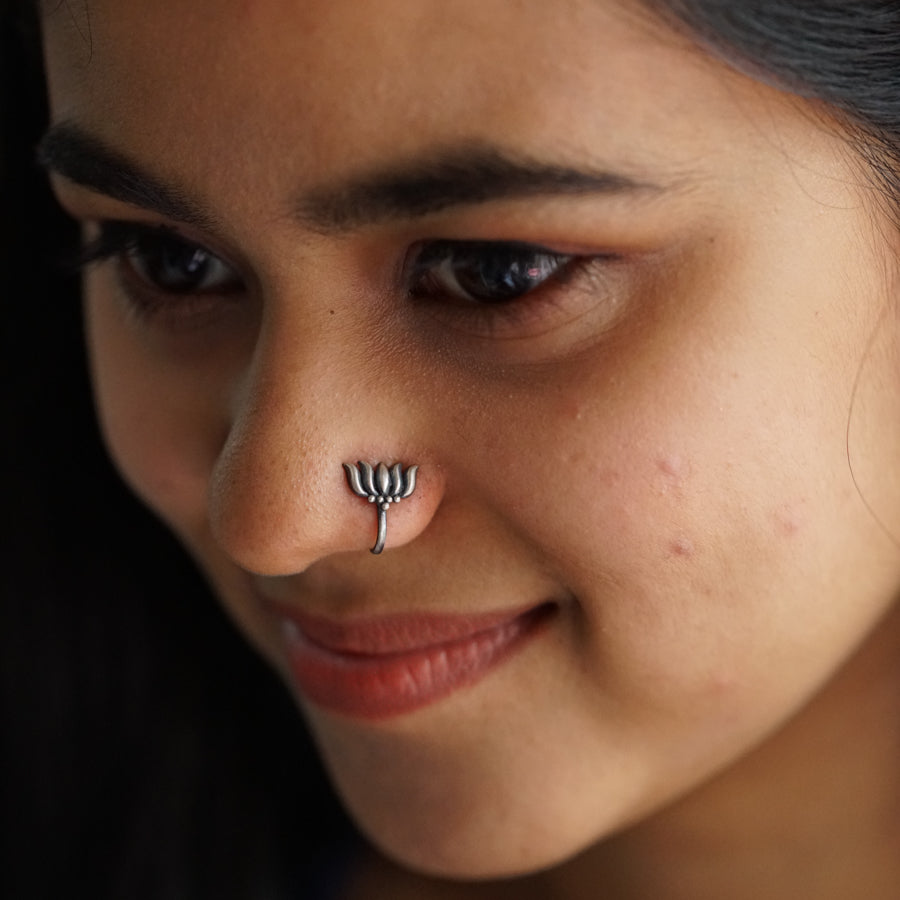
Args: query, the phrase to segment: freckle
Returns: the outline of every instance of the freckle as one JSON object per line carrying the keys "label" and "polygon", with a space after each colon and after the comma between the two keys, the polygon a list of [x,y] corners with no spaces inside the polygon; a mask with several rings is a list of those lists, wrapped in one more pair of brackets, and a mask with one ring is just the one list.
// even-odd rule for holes
{"label": "freckle", "polygon": [[683,538],[679,538],[670,542],[669,549],[672,555],[684,558],[689,558],[693,556],[695,551],[694,545],[690,540]]}

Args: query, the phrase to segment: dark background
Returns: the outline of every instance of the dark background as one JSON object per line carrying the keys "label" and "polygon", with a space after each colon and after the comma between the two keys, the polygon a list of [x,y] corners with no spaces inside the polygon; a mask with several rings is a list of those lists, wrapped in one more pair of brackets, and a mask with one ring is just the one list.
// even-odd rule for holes
{"label": "dark background", "polygon": [[77,232],[58,212],[34,160],[34,148],[47,119],[35,26],[15,3],[1,2],[0,23],[0,308],[2,312],[0,497],[3,519],[0,535],[0,816],[0,896],[21,899],[81,896],[96,898],[272,898],[302,896],[306,867],[353,836],[326,783],[297,711],[286,692],[225,621],[198,575],[165,530],[131,498],[105,458],[94,423],[82,345],[77,281],[58,262],[77,244]]}

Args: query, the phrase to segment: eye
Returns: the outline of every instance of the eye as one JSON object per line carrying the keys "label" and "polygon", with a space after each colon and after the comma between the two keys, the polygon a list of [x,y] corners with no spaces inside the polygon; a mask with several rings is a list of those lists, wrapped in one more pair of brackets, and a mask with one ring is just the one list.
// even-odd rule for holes
{"label": "eye", "polygon": [[566,268],[573,257],[528,244],[505,242],[438,241],[424,246],[414,264],[410,291],[413,296],[426,297],[435,295],[450,296],[469,303],[482,305],[501,304],[515,300],[529,293]]}
{"label": "eye", "polygon": [[158,290],[172,294],[224,292],[230,288],[235,280],[234,274],[222,260],[200,246],[189,244],[177,239],[163,236],[143,236],[123,255],[138,276]]}
{"label": "eye", "polygon": [[79,264],[84,265],[108,259],[117,259],[121,269],[120,275],[127,281],[137,281],[146,289],[160,295],[193,295],[200,294],[221,295],[235,292],[242,288],[241,280],[235,271],[220,258],[200,245],[186,240],[169,228],[145,226],[137,223],[107,221],[100,224],[98,237],[84,247],[79,257]]}

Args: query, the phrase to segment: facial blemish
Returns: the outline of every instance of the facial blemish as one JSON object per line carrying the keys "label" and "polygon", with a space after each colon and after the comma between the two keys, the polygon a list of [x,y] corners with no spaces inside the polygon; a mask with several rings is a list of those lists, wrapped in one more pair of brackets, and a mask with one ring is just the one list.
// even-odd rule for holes
{"label": "facial blemish", "polygon": [[802,524],[801,517],[798,513],[796,507],[790,504],[785,504],[774,511],[773,516],[778,533],[786,537],[793,537],[800,529]]}
{"label": "facial blemish", "polygon": [[580,421],[583,417],[583,403],[578,399],[572,400],[561,400],[559,409],[561,414],[567,419],[573,421]]}
{"label": "facial blemish", "polygon": [[668,493],[670,490],[682,488],[685,475],[685,467],[682,458],[676,454],[667,454],[658,456],[655,462],[656,469],[663,477],[659,486],[662,494]]}
{"label": "facial blemish", "polygon": [[677,538],[669,542],[669,555],[673,557],[683,558],[687,559],[693,557],[695,550],[693,542],[686,538]]}
{"label": "facial blemish", "polygon": [[681,476],[682,463],[681,458],[677,455],[667,455],[657,459],[657,468],[663,473],[673,479],[680,480]]}

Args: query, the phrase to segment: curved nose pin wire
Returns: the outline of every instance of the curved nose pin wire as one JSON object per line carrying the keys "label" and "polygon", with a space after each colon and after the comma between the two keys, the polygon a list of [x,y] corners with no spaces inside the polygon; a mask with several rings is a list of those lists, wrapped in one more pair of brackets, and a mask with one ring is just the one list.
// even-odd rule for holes
{"label": "curved nose pin wire", "polygon": [[411,495],[415,489],[417,465],[409,466],[405,473],[400,462],[389,469],[384,463],[378,463],[374,469],[369,463],[359,461],[355,467],[346,463],[342,463],[350,487],[357,496],[367,499],[371,503],[377,504],[377,520],[378,528],[376,542],[370,553],[380,554],[384,546],[386,534],[386,515],[392,503],[397,503]]}

